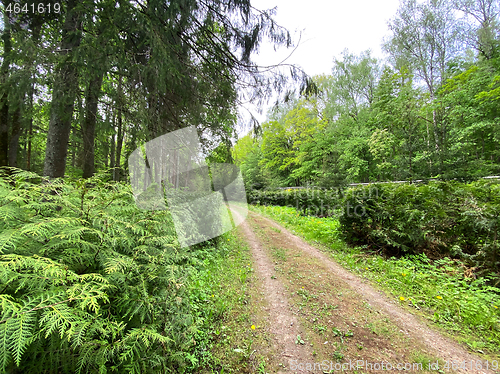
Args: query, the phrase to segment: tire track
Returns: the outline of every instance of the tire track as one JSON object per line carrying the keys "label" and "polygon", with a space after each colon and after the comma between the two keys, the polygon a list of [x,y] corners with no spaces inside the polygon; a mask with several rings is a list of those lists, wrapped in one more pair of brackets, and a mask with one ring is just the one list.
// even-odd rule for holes
{"label": "tire track", "polygon": [[[469,364],[483,359],[470,353],[455,342],[434,331],[421,320],[398,306],[380,291],[367,284],[364,280],[348,271],[335,262],[324,253],[290,232],[285,228],[272,220],[252,212],[249,217],[256,217],[268,225],[281,231],[279,235],[286,236],[286,242],[301,249],[304,253],[321,261],[336,278],[343,282],[350,288],[360,295],[372,306],[391,319],[395,325],[399,327],[403,333],[422,343],[437,356],[444,360],[454,360],[460,363],[464,361]],[[255,251],[256,257],[260,261],[258,267],[264,267],[266,278],[269,282],[272,268],[262,248],[258,249],[257,239],[245,221],[244,226],[245,235],[249,238],[249,243],[253,241],[252,248],[256,247]],[[494,373],[494,371],[484,369],[480,370],[467,368],[467,369],[458,369],[457,372],[466,373]]]}
{"label": "tire track", "polygon": [[[296,317],[292,312],[286,293],[284,286],[277,280],[271,278],[274,273],[274,265],[267,255],[266,252],[250,227],[246,219],[239,227],[249,246],[256,266],[256,274],[261,279],[264,294],[268,307],[266,311],[269,315],[270,323],[271,327],[270,332],[273,336],[273,343],[277,352],[280,352],[280,359],[288,363],[293,360],[300,362],[310,361],[312,354],[306,345],[299,345],[295,343],[297,335],[304,333]],[[278,373],[285,373],[285,371],[278,371]],[[307,372],[299,370],[295,372]]]}

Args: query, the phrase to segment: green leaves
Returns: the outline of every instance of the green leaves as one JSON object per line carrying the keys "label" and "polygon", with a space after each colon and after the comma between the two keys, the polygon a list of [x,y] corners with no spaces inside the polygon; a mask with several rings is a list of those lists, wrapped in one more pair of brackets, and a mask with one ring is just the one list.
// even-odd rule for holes
{"label": "green leaves", "polygon": [[[432,182],[426,185],[376,185],[378,195],[369,194],[368,189],[374,186],[358,187],[345,197],[344,211],[340,219],[342,230],[348,241],[384,249],[389,253],[438,253],[442,255],[459,255],[471,265],[480,268],[480,272],[498,272],[500,265],[498,259],[499,249],[498,234],[500,205],[499,196],[500,187],[498,183],[481,181],[466,185],[455,182]],[[348,211],[348,207],[363,207],[365,214],[353,214],[353,210]]]}
{"label": "green leaves", "polygon": [[[192,346],[191,340],[197,329],[198,320],[191,317],[192,307],[186,294],[186,279],[196,262],[191,259],[193,249],[180,250],[168,211],[151,212],[136,209],[129,186],[122,184],[108,184],[96,177],[84,182],[57,182],[51,185],[29,183],[19,179],[15,187],[1,180],[0,216],[9,218],[0,221],[0,246],[4,252],[0,256],[0,372],[11,371],[15,365],[23,372],[38,373],[111,372],[153,373],[175,369],[187,359]],[[55,191],[55,195],[47,193],[47,189]]]}
{"label": "green leaves", "polygon": [[297,184],[298,180],[293,178],[292,171],[301,165],[302,159],[301,147],[311,141],[314,134],[324,129],[326,125],[326,121],[319,115],[316,102],[312,100],[295,100],[289,104],[289,110],[284,113],[276,113],[276,120],[272,120],[263,124],[263,132],[261,149],[262,153],[262,158],[259,163],[271,177],[275,184],[279,185],[282,183],[289,185],[293,185]]}
{"label": "green leaves", "polygon": [[20,313],[19,317],[9,321],[9,323],[5,323],[5,333],[9,334],[9,341],[8,348],[12,354],[16,365],[20,364],[23,355],[28,345],[31,343],[33,331],[35,326],[35,313],[27,311],[29,312]]}

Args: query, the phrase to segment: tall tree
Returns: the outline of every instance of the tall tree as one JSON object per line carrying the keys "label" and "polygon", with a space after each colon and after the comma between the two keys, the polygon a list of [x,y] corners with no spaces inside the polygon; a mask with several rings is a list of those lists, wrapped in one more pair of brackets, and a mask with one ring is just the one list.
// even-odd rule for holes
{"label": "tall tree", "polygon": [[[3,12],[3,21],[4,27],[2,32],[3,50],[3,60],[0,69],[0,148],[0,166],[7,166],[8,164],[9,152],[8,154],[9,142],[9,88],[10,86],[8,82],[9,78],[9,71],[12,51],[11,34],[11,21],[8,16],[8,12]],[[3,4],[7,6],[12,2],[7,2]]]}
{"label": "tall tree", "polygon": [[85,116],[83,128],[83,150],[84,154],[83,167],[83,178],[89,178],[95,173],[95,130],[98,113],[97,109],[99,96],[103,79],[104,72],[100,71],[97,71],[92,74],[87,88],[86,101]]}
{"label": "tall tree", "polygon": [[117,130],[116,151],[115,162],[113,172],[113,181],[120,181],[121,175],[121,158],[123,142],[123,115],[122,111],[123,105],[122,79],[121,76],[119,79],[117,95]]}
{"label": "tall tree", "polygon": [[[385,48],[392,56],[394,65],[399,69],[403,66],[407,67],[426,85],[431,102],[435,99],[437,91],[449,76],[448,63],[456,57],[462,46],[459,42],[460,28],[454,14],[454,9],[450,0],[427,0],[421,4],[414,0],[402,0],[396,15],[389,23],[389,28],[392,33],[390,40],[385,44]],[[432,111],[432,125],[434,140],[435,153],[441,160],[441,165],[446,141],[446,130],[442,121],[443,114],[435,107]]]}
{"label": "tall tree", "polygon": [[[19,140],[23,132],[31,131],[25,128],[28,123],[27,119],[32,112],[34,78],[36,69],[37,57],[40,48],[38,44],[43,24],[56,21],[59,15],[54,13],[46,14],[26,11],[28,4],[21,7],[19,2],[7,1],[3,12],[4,18],[3,38],[4,50],[2,69],[3,82],[2,87],[0,110],[4,119],[2,123],[8,127],[8,147],[2,147],[2,151],[6,152],[8,148],[8,165],[18,167]],[[48,0],[47,6],[53,6],[53,0]],[[7,105],[3,105],[7,99]],[[4,135],[3,140],[6,140]]]}
{"label": "tall tree", "polygon": [[499,20],[500,10],[500,3],[496,0],[455,0],[454,4],[456,8],[463,12],[466,16],[464,20],[465,31],[465,35],[469,40],[469,44],[478,51],[481,57],[488,60],[494,57],[498,49],[498,38],[500,30],[500,24]]}
{"label": "tall tree", "polygon": [[326,113],[329,118],[335,118],[341,115],[348,115],[357,120],[361,111],[372,103],[376,83],[380,73],[380,69],[376,60],[370,56],[370,51],[366,51],[357,56],[346,50],[342,53],[342,59],[335,58],[331,77],[322,85],[329,98],[329,102],[326,106]]}
{"label": "tall tree", "polygon": [[293,173],[300,166],[301,147],[304,143],[310,141],[314,133],[326,127],[326,121],[319,118],[316,106],[314,100],[308,100],[303,99],[296,99],[287,105],[290,109],[286,112],[282,116],[263,124],[262,151],[263,156],[261,163],[273,177],[275,184],[296,185],[300,185],[300,174]]}
{"label": "tall tree", "polygon": [[86,33],[84,48],[87,59],[86,69],[88,78],[85,102],[85,116],[82,128],[83,132],[83,178],[89,178],[95,173],[95,137],[96,125],[98,118],[98,101],[102,92],[101,87],[103,83],[104,76],[108,67],[108,56],[114,48],[117,42],[114,34],[106,31],[107,19],[112,13],[114,6],[114,2],[105,1],[100,4],[101,9],[95,9],[86,17],[95,17],[97,21],[92,24],[93,27]]}
{"label": "tall tree", "polygon": [[415,0],[403,0],[400,4],[396,15],[389,23],[389,28],[392,33],[390,40],[383,46],[391,55],[396,66],[404,64],[420,79],[424,82],[432,98],[434,98],[437,90],[448,77],[447,63],[456,56],[460,46],[458,42],[459,35],[459,26],[453,12],[452,4],[447,0],[428,0],[423,3],[419,3]]}
{"label": "tall tree", "polygon": [[[291,40],[287,31],[277,25],[272,18],[272,12],[258,11],[251,7],[249,0],[235,2],[223,0],[195,1],[174,0],[170,2],[151,0],[139,3],[127,0],[120,0],[116,3],[105,1],[97,3],[69,1],[66,7],[66,20],[61,45],[63,58],[56,69],[44,174],[51,176],[63,176],[72,113],[78,76],[85,70],[74,61],[84,62],[84,53],[75,53],[80,41],[84,47],[91,38],[82,38],[80,30],[86,35],[94,32],[93,23],[106,22],[106,34],[116,35],[110,42],[114,47],[106,50],[110,63],[108,70],[115,75],[118,70],[123,77],[124,98],[120,110],[124,117],[118,115],[118,121],[129,122],[134,115],[137,121],[133,124],[147,134],[140,140],[149,140],[166,132],[196,123],[200,131],[206,131],[216,134],[227,128],[228,123],[235,127],[234,112],[237,102],[243,99],[237,95],[240,87],[248,90],[253,100],[270,97],[275,89],[285,90],[290,80],[278,69],[269,75],[269,69],[261,69],[249,58],[266,36],[276,45],[291,46]],[[302,81],[301,90],[309,90],[313,85],[305,74],[291,65],[293,82]],[[85,135],[87,145],[85,154],[91,164],[91,136]],[[113,5],[108,9],[94,13],[88,10],[97,7],[106,8],[108,3]],[[89,80],[84,83],[87,95],[92,92]],[[92,127],[86,119],[83,131],[89,133]],[[86,166],[86,176],[92,172],[90,167]],[[63,85],[66,89],[64,93],[60,90]],[[116,145],[119,149],[120,136]]]}
{"label": "tall tree", "polygon": [[25,99],[18,94],[15,101],[15,106],[13,109],[13,113],[11,117],[11,131],[9,143],[9,149],[8,153],[9,161],[9,166],[13,167],[17,167],[17,160],[19,144],[19,139],[22,131],[21,126],[21,112],[22,104]]}
{"label": "tall tree", "polygon": [[82,27],[82,14],[81,3],[75,0],[68,0],[66,12],[66,17],[62,32],[62,38],[60,46],[60,52],[61,58],[56,69],[53,87],[49,128],[47,138],[46,151],[43,175],[51,177],[63,177],[65,172],[69,138],[73,114],[74,104],[78,88],[78,71],[76,59],[76,50],[80,44],[82,36],[81,25]]}

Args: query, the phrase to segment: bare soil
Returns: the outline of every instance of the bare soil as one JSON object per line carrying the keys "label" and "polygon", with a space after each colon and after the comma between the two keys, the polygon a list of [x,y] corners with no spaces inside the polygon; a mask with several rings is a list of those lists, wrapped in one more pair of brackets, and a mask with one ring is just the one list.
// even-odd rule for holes
{"label": "bare soil", "polygon": [[[254,260],[256,274],[260,278],[263,289],[267,307],[265,309],[268,314],[270,328],[269,331],[273,337],[275,350],[280,356],[276,358],[281,362],[286,362],[292,360],[296,360],[300,362],[310,361],[311,353],[307,346],[295,343],[297,336],[305,332],[299,325],[297,318],[292,312],[285,289],[281,283],[272,278],[274,271],[274,266],[246,220],[241,226],[241,230],[251,250]],[[278,369],[278,373],[285,372]]]}
{"label": "bare soil", "polygon": [[[404,371],[411,372],[436,372],[428,364],[438,362],[442,371],[444,360],[454,360],[467,365],[480,359],[427,325],[425,321],[411,314],[389,299],[385,294],[343,268],[318,249],[308,244],[275,222],[251,212],[239,228],[239,232],[251,248],[256,274],[260,280],[268,323],[266,328],[272,337],[274,351],[277,355],[265,372],[287,373],[292,372],[330,372],[318,363],[328,363],[331,367],[352,362],[363,362],[362,366],[353,371],[351,366],[344,367],[346,372],[368,372],[376,370],[365,363],[420,364]],[[476,373],[485,373],[493,371],[477,370],[459,368],[457,372]]]}

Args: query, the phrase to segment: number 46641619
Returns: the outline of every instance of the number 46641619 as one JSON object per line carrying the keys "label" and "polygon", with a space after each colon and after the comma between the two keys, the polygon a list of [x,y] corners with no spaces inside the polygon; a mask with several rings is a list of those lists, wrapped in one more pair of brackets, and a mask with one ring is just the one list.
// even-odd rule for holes
{"label": "number 46641619", "polygon": [[22,4],[10,2],[5,9],[6,12],[13,13],[60,13],[61,7],[59,3],[46,3],[48,4],[40,3]]}

